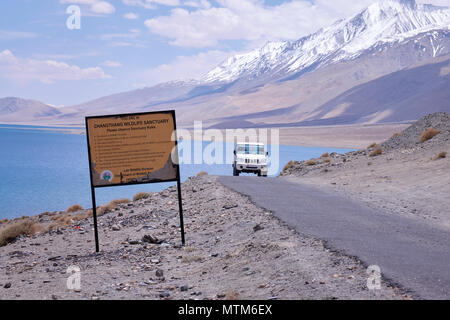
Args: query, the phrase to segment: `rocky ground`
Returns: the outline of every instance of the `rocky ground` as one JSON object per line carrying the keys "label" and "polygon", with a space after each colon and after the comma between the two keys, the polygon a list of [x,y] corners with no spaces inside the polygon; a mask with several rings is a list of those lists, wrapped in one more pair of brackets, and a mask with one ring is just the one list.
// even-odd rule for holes
{"label": "rocky ground", "polygon": [[[72,220],[69,227],[56,228],[30,236],[22,236],[0,249],[0,299],[7,299],[188,299],[401,299],[410,298],[383,281],[381,290],[368,290],[366,268],[355,259],[329,251],[320,241],[300,236],[267,212],[254,206],[248,199],[225,188],[217,182],[215,177],[205,175],[187,180],[182,186],[184,202],[186,233],[186,247],[181,246],[176,188],[170,188],[159,193],[153,193],[147,198],[111,207],[99,218],[99,229],[101,253],[95,254],[92,218]],[[68,270],[72,265],[81,268],[81,290],[71,290],[67,288]],[[44,214],[30,218],[41,226],[49,226],[57,215],[68,215],[62,212]],[[75,213],[79,216],[89,215],[85,209]],[[2,230],[17,220],[0,224]]]}
{"label": "rocky ground", "polygon": [[[326,154],[319,159],[312,159],[308,161],[298,162],[294,161],[287,165],[282,173],[281,178],[327,188],[351,198],[365,202],[369,206],[393,213],[424,220],[440,228],[450,229],[450,212],[448,207],[450,200],[450,115],[445,113],[437,113],[425,117],[403,131],[398,133],[380,145],[371,145],[366,149],[344,154]],[[425,130],[432,128],[437,129],[440,133],[425,142],[421,142],[421,136]]]}

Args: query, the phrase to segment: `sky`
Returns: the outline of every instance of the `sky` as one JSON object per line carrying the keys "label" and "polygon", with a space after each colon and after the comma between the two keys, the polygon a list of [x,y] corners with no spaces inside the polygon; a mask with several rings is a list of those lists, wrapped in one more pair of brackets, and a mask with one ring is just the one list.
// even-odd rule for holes
{"label": "sky", "polygon": [[[287,40],[296,40],[338,20],[353,15],[377,0],[194,0],[0,0],[0,98],[12,96],[38,100],[54,106],[70,106],[115,93],[132,90],[174,80],[198,79],[232,55],[245,52],[261,46],[268,41]],[[424,0],[419,2],[450,6],[450,0]]]}

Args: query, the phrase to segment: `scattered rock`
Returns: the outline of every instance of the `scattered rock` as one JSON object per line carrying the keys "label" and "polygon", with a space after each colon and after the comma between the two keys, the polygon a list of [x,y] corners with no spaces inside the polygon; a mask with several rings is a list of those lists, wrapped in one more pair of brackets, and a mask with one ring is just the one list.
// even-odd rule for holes
{"label": "scattered rock", "polygon": [[7,289],[11,288],[12,284],[10,283],[6,283],[4,286],[5,289]]}
{"label": "scattered rock", "polygon": [[159,278],[160,278],[164,277],[164,273],[163,270],[159,269],[157,269],[155,275]]}
{"label": "scattered rock", "polygon": [[120,231],[121,229],[119,225],[115,224],[110,228],[114,231]]}

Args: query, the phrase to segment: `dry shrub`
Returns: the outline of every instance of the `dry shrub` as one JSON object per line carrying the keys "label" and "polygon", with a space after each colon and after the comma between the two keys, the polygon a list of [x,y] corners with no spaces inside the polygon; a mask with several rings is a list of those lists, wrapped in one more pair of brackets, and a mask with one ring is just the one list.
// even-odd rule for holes
{"label": "dry shrub", "polygon": [[25,235],[30,236],[35,234],[35,233],[43,231],[43,227],[39,224],[29,219],[24,219],[23,221],[17,222],[7,226],[1,230],[0,235],[0,246],[4,246],[13,241],[20,236]]}
{"label": "dry shrub", "polygon": [[68,213],[75,212],[79,211],[84,210],[82,206],[78,204],[74,204],[76,205],[73,205],[66,209],[67,214]]}
{"label": "dry shrub", "polygon": [[368,149],[372,149],[377,147],[378,146],[377,143],[373,143],[366,148]]}
{"label": "dry shrub", "polygon": [[97,216],[101,216],[105,214],[114,210],[117,206],[113,203],[112,202],[108,204],[97,208]]}
{"label": "dry shrub", "polygon": [[316,165],[317,164],[316,160],[309,160],[305,162],[305,165],[312,166]]}
{"label": "dry shrub", "polygon": [[321,158],[325,158],[329,157],[329,153],[327,152],[323,154],[322,154]]}
{"label": "dry shrub", "polygon": [[121,204],[131,203],[129,202],[131,202],[131,200],[124,198],[125,199],[120,199],[112,200],[109,204],[109,205],[113,205],[117,206]]}
{"label": "dry shrub", "polygon": [[203,171],[199,172],[196,176],[197,177],[205,176],[209,174],[205,171]]}
{"label": "dry shrub", "polygon": [[292,160],[290,161],[284,166],[283,171],[285,171],[291,168],[292,166],[293,168],[294,162]]}
{"label": "dry shrub", "polygon": [[331,163],[331,160],[329,159],[324,159],[323,162],[326,163]]}
{"label": "dry shrub", "polygon": [[134,202],[137,201],[144,199],[148,199],[150,196],[150,194],[145,192],[140,192],[138,193],[133,196],[133,200]]}
{"label": "dry shrub", "polygon": [[437,160],[441,159],[446,158],[447,154],[447,152],[440,152],[440,153],[436,155],[431,159],[435,161],[436,160]]}
{"label": "dry shrub", "polygon": [[5,219],[0,220],[0,224],[2,224],[8,222],[9,221],[7,218]]}
{"label": "dry shrub", "polygon": [[401,135],[400,133],[394,133],[391,138],[392,139],[393,139]]}
{"label": "dry shrub", "polygon": [[422,134],[420,138],[420,142],[423,143],[431,139],[435,136],[440,133],[440,131],[436,129],[432,128],[427,128]]}
{"label": "dry shrub", "polygon": [[[113,204],[109,203],[109,204],[103,206],[97,207],[96,211],[97,217],[99,217],[105,214],[114,210],[117,206]],[[94,217],[93,216],[93,210],[91,209],[86,212],[86,218]]]}
{"label": "dry shrub", "polygon": [[369,155],[371,157],[373,157],[378,156],[382,154],[382,148],[380,147],[378,147],[374,149]]}

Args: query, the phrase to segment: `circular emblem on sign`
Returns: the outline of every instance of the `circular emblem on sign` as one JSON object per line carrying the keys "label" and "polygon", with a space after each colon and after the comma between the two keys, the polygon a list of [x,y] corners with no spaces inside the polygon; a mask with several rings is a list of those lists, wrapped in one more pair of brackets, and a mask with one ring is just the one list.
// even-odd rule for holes
{"label": "circular emblem on sign", "polygon": [[109,182],[112,181],[113,177],[113,173],[111,171],[107,170],[106,170],[101,173],[101,179]]}

